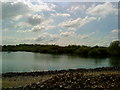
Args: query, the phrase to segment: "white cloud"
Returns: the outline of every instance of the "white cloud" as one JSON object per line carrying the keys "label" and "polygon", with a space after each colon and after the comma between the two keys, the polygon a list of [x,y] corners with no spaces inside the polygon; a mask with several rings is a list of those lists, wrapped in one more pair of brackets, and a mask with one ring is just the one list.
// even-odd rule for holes
{"label": "white cloud", "polygon": [[30,38],[25,38],[21,40],[21,42],[25,43],[29,44],[27,43],[32,43],[33,45],[34,41],[34,38],[32,37]]}
{"label": "white cloud", "polygon": [[81,39],[86,39],[95,34],[95,32],[92,32],[88,34],[79,35],[77,36]]}
{"label": "white cloud", "polygon": [[51,34],[50,36],[50,40],[47,42],[54,42],[60,39],[60,36],[57,34]]}
{"label": "white cloud", "polygon": [[2,2],[2,19],[15,17],[16,16],[20,15],[24,15],[31,11],[29,7],[26,3],[22,2],[15,2],[17,3],[11,2]]}
{"label": "white cloud", "polygon": [[88,34],[78,34],[74,32],[61,32],[60,35],[62,37],[68,37],[75,38],[76,37],[80,39],[86,39],[90,37],[96,33],[97,32],[92,32]]}
{"label": "white cloud", "polygon": [[17,32],[25,33],[26,32],[37,32],[43,30],[49,30],[55,28],[55,26],[49,25],[38,25],[34,26],[31,30],[18,30]]}
{"label": "white cloud", "polygon": [[19,30],[16,32],[21,33],[31,32],[31,30]]}
{"label": "white cloud", "polygon": [[[28,32],[35,32],[43,30],[48,30],[53,29],[57,26],[51,25],[49,24],[53,22],[53,19],[47,19],[49,20],[45,20],[41,22],[41,23],[37,25],[32,27],[32,29]],[[37,24],[37,23],[36,22],[36,24]]]}
{"label": "white cloud", "polygon": [[75,32],[62,32],[61,31],[60,36],[66,37],[71,36],[75,34]]}
{"label": "white cloud", "polygon": [[33,11],[39,12],[44,11],[54,11],[54,8],[57,7],[53,4],[41,3],[39,5],[35,5],[31,4],[31,9],[32,7]]}
{"label": "white cloud", "polygon": [[32,32],[40,31],[45,29],[46,27],[45,26],[41,26],[37,25],[38,26],[34,26],[31,31]]}
{"label": "white cloud", "polygon": [[32,26],[28,23],[24,22],[21,22],[17,24],[13,27],[21,29],[29,27],[30,27]]}
{"label": "white cloud", "polygon": [[71,27],[69,27],[68,30],[75,31],[76,29],[77,28]]}
{"label": "white cloud", "polygon": [[109,2],[109,4],[107,1],[106,3],[97,5],[93,5],[89,8],[87,10],[87,14],[93,15],[96,16],[105,17],[110,14],[117,14],[118,12],[118,11],[114,6],[113,4]]}
{"label": "white cloud", "polygon": [[115,29],[110,32],[114,33],[118,33],[118,31],[119,30]]}
{"label": "white cloud", "polygon": [[69,29],[73,28],[72,29],[74,30],[79,27],[81,27],[90,22],[96,20],[96,18],[94,17],[90,17],[86,16],[86,17],[82,19],[83,18],[78,18],[74,20],[65,21],[59,24],[58,26],[63,27],[67,27]]}
{"label": "white cloud", "polygon": [[39,43],[47,40],[50,36],[50,34],[45,32],[46,33],[43,33],[39,35],[37,37],[33,37],[25,38],[21,41],[28,43],[28,42],[31,43]]}
{"label": "white cloud", "polygon": [[[28,17],[26,17],[26,21],[25,21],[24,22],[22,21],[22,22],[18,23],[14,26],[15,28],[19,28],[20,29],[21,28],[21,29],[24,29],[24,28],[31,28],[31,26],[33,31],[39,31],[39,30],[36,30],[36,29],[40,29],[40,30],[45,28],[50,28],[51,29],[51,28],[54,28],[52,25],[49,25],[50,23],[54,22],[54,20],[53,19],[47,19],[45,17],[37,14],[34,15],[29,15]],[[26,30],[25,32],[27,32]],[[35,30],[34,30],[35,29]],[[21,32],[21,31],[20,31]],[[24,31],[23,32],[24,32]]]}
{"label": "white cloud", "polygon": [[66,17],[70,17],[71,15],[67,13],[57,13],[53,14],[50,15],[54,16],[61,16]]}
{"label": "white cloud", "polygon": [[89,38],[96,33],[94,32],[92,32],[88,34],[78,34],[74,32],[62,32],[62,30],[60,34],[51,34],[46,32],[42,33],[36,37],[29,38],[25,38],[23,41],[27,42],[25,43],[31,42],[29,43],[34,43],[49,44],[53,44],[57,43],[58,44],[63,43],[63,46],[65,44],[69,45],[67,44],[73,44],[73,41],[75,44],[76,40],[83,40]]}
{"label": "white cloud", "polygon": [[[96,32],[92,32],[87,34],[80,34],[76,33],[72,32],[74,33],[68,35],[68,33],[66,33],[64,34],[69,36],[64,37],[66,36],[61,36],[61,37],[57,42],[57,44],[64,45],[66,45],[75,44],[73,45],[77,44],[81,45],[85,45],[84,43],[88,43],[90,37],[91,39],[92,37],[95,33]],[[63,33],[64,33],[64,32],[63,31]],[[87,41],[88,42],[86,42],[86,41]],[[86,44],[87,45],[89,44]]]}
{"label": "white cloud", "polygon": [[39,42],[44,40],[50,37],[49,33],[44,33],[40,35],[34,39],[34,41]]}
{"label": "white cloud", "polygon": [[74,13],[78,10],[84,10],[86,8],[85,5],[82,5],[78,6],[73,6],[67,9],[68,12],[73,13]]}
{"label": "white cloud", "polygon": [[54,22],[54,20],[50,18],[51,19],[45,19],[43,23],[42,21],[42,24],[46,24],[46,25]]}
{"label": "white cloud", "polygon": [[28,30],[19,30],[16,32],[24,32],[22,33],[27,32],[35,32],[43,30],[47,30],[54,29],[56,26],[50,24],[53,22],[53,19],[48,19],[48,20],[43,17],[42,17],[39,15],[31,15],[27,21],[28,22],[21,22],[15,25],[16,28],[21,28],[22,29],[27,28],[31,28],[31,31],[30,29]]}
{"label": "white cloud", "polygon": [[66,10],[70,12],[71,12],[71,13],[75,11],[80,9],[80,7],[78,6],[73,6],[69,9]]}
{"label": "white cloud", "polygon": [[41,33],[38,37],[34,38],[34,41],[37,42],[42,42],[47,43],[54,42],[60,39],[60,36],[58,34],[54,34],[44,33],[42,35]]}
{"label": "white cloud", "polygon": [[13,18],[11,19],[15,21],[16,21],[20,20],[23,16],[21,15],[19,15]]}
{"label": "white cloud", "polygon": [[44,17],[40,16],[42,15],[34,14],[36,15],[31,15],[29,16],[27,21],[29,24],[34,26],[35,25],[42,23],[44,21]]}
{"label": "white cloud", "polygon": [[2,19],[9,18],[13,18],[19,15],[23,15],[21,16],[28,14],[28,13],[32,13],[44,11],[54,11],[55,5],[53,4],[44,3],[42,2],[37,4],[33,4],[30,2],[26,0],[16,0],[13,2],[6,2],[3,0],[2,3]]}
{"label": "white cloud", "polygon": [[36,25],[38,26],[34,26],[31,31],[32,32],[34,32],[43,30],[47,30],[50,29],[48,30],[55,28],[55,26],[49,25]]}

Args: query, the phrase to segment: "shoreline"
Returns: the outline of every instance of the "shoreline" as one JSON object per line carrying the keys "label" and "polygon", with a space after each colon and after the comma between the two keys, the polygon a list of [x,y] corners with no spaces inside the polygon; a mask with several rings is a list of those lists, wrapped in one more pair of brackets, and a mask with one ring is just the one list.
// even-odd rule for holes
{"label": "shoreline", "polygon": [[23,90],[36,89],[49,90],[70,89],[97,89],[99,88],[106,89],[110,90],[109,89],[113,88],[113,90],[119,90],[120,88],[120,67],[101,67],[103,68],[86,69],[73,69],[65,70],[47,71],[37,72],[33,72],[11,73],[6,73],[2,74],[2,84],[3,88],[1,89],[6,90],[12,89],[17,90]]}
{"label": "shoreline", "polygon": [[40,71],[26,72],[9,72],[0,74],[1,75],[3,76],[1,77],[8,77],[21,76],[33,76],[46,75],[57,74],[67,72],[77,72],[75,71],[83,73],[81,72],[88,72],[101,71],[110,71],[108,70],[113,71],[111,70],[117,71],[115,70],[120,71],[120,67],[116,66],[117,67],[106,67],[92,68],[88,69],[84,68],[75,69],[61,70],[52,70],[44,71]]}
{"label": "shoreline", "polygon": [[120,58],[120,56],[109,56],[111,55],[103,56],[98,56],[100,55],[96,56],[86,56],[73,53],[47,53],[41,52],[27,51],[21,51],[17,50],[19,51],[0,51],[1,52],[5,52],[9,53],[14,52],[25,52],[34,53],[45,54],[58,55],[69,55],[67,56],[71,55],[69,56],[73,55],[71,56],[76,56],[84,58]]}

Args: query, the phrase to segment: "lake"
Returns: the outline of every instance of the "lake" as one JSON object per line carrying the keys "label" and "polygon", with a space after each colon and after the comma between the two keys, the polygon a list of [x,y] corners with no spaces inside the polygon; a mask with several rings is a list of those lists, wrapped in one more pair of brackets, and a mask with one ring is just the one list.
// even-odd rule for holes
{"label": "lake", "polygon": [[[120,66],[120,59],[116,58],[105,58],[101,59],[97,58],[82,58],[78,56],[62,55],[43,54],[39,53],[25,52],[2,52],[2,60],[1,58],[2,64],[2,73],[11,72],[22,72],[39,71],[55,70],[68,69],[85,68],[92,68],[101,67],[116,66]],[[1,56],[1,52],[0,54]]]}

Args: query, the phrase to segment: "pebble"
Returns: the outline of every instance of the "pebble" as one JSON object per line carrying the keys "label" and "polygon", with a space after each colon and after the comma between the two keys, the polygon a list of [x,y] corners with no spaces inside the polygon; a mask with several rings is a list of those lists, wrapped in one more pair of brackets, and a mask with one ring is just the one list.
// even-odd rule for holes
{"label": "pebble", "polygon": [[[51,90],[60,88],[63,89],[90,89],[95,88],[93,89],[100,88],[107,88],[116,87],[120,87],[120,74],[109,74],[109,75],[104,74],[90,75],[92,74],[88,75],[85,75],[82,71],[82,70],[85,71],[89,70],[93,71],[96,70],[94,71],[99,71],[103,69],[108,70],[110,69],[113,70],[115,69],[120,70],[119,66],[118,68],[114,67],[110,67],[112,68],[104,68],[92,69],[94,70],[90,69],[77,69],[76,72],[73,70],[69,70],[68,72],[66,71],[60,71],[61,74],[56,75],[46,81],[42,82],[43,83],[38,82],[33,84],[31,84],[25,87],[22,87],[14,88],[14,90],[29,90],[33,88],[36,89],[42,89],[44,90],[52,88],[51,89]],[[33,74],[31,74],[35,76],[38,75],[40,74],[36,72]],[[53,73],[51,74],[55,73],[55,72],[49,71],[49,72],[46,73]],[[13,75],[13,73],[9,73],[11,74],[8,74],[8,76],[11,75]],[[43,74],[41,73],[43,76],[45,73],[44,71]],[[57,70],[56,73],[59,73],[59,70],[58,72]],[[24,74],[24,75],[28,75],[26,74],[28,73]],[[16,75],[19,73],[14,74]],[[23,89],[20,88],[25,88]]]}

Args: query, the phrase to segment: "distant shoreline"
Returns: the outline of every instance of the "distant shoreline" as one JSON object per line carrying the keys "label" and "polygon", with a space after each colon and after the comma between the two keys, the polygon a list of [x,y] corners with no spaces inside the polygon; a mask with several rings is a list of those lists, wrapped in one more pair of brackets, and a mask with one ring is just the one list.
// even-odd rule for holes
{"label": "distant shoreline", "polygon": [[66,46],[52,45],[48,45],[32,44],[27,44],[11,45],[4,45],[2,46],[0,45],[2,47],[2,51],[10,52],[13,51],[11,52],[20,51],[33,52],[42,53],[57,54],[66,54],[77,55],[83,57],[96,57],[100,58],[111,57],[120,57],[120,45],[119,47],[120,41],[113,41],[110,45],[109,47],[97,46],[98,45],[91,47],[92,46],[78,45],[70,45]]}

